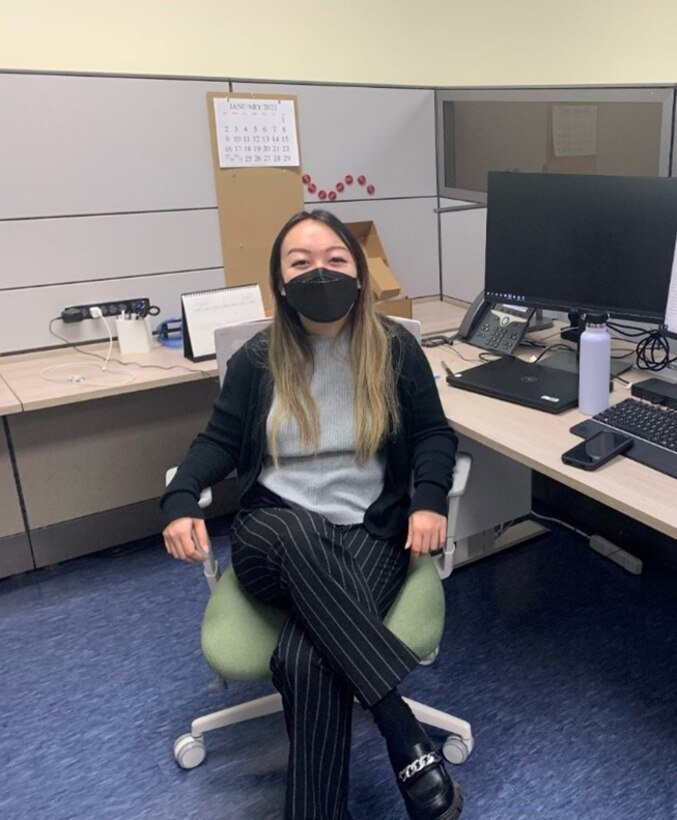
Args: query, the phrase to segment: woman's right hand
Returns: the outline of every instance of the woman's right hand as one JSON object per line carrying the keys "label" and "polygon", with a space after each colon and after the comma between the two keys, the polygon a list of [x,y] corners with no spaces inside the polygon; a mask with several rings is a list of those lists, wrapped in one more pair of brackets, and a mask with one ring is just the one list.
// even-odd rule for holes
{"label": "woman's right hand", "polygon": [[[201,518],[184,517],[172,520],[162,532],[166,551],[175,558],[188,561],[201,562],[204,558],[209,549],[209,541],[205,521]],[[196,544],[200,546],[202,553],[196,548]]]}

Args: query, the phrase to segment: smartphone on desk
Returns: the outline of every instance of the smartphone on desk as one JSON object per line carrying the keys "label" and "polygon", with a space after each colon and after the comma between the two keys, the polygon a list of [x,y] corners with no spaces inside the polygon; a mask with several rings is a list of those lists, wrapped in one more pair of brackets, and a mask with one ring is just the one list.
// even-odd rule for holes
{"label": "smartphone on desk", "polygon": [[633,439],[622,434],[609,431],[600,431],[562,454],[561,458],[564,463],[589,471],[595,470],[607,463],[615,457],[627,451],[633,443]]}

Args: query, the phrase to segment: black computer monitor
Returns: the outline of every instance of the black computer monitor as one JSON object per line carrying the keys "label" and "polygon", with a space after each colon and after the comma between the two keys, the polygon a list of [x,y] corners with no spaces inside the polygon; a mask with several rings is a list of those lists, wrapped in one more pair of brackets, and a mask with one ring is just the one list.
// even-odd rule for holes
{"label": "black computer monitor", "polygon": [[489,172],[486,243],[485,294],[489,301],[560,311],[576,311],[659,324],[663,322],[677,235],[677,178],[499,172]]}

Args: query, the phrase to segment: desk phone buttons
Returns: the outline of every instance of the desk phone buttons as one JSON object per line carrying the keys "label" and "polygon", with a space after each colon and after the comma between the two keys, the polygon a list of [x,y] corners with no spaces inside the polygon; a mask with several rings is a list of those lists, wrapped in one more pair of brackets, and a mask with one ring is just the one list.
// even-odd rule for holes
{"label": "desk phone buttons", "polygon": [[471,344],[509,356],[519,344],[528,326],[529,320],[534,313],[533,309],[515,311],[509,306],[500,306],[494,305],[481,319],[479,325],[472,333],[468,340]]}
{"label": "desk phone buttons", "polygon": [[509,322],[496,325],[486,322],[484,322],[476,334],[476,340],[483,342],[486,347],[507,352],[514,349],[522,334],[514,327],[511,328],[512,323]]}

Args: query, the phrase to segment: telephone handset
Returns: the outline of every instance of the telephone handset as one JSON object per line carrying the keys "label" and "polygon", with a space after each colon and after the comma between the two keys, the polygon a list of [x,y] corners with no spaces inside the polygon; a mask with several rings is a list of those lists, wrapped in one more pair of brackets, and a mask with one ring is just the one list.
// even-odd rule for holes
{"label": "telephone handset", "polygon": [[490,303],[485,300],[483,291],[480,291],[468,309],[462,321],[456,336],[462,340],[468,340],[479,320],[481,320],[486,311],[490,307]]}
{"label": "telephone handset", "polygon": [[479,347],[509,356],[519,344],[527,329],[529,321],[535,309],[487,301],[481,291],[469,308],[459,328],[457,338]]}

